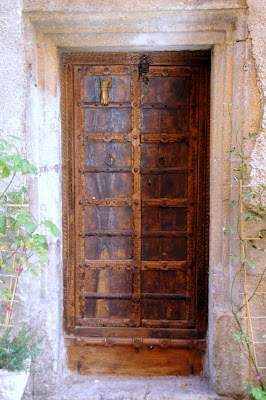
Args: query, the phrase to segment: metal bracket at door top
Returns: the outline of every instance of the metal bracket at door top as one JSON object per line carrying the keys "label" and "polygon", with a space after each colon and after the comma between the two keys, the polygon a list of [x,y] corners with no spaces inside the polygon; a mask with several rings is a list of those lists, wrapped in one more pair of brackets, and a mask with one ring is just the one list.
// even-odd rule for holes
{"label": "metal bracket at door top", "polygon": [[145,74],[149,72],[149,65],[148,56],[144,54],[140,57],[141,60],[139,66],[139,75]]}

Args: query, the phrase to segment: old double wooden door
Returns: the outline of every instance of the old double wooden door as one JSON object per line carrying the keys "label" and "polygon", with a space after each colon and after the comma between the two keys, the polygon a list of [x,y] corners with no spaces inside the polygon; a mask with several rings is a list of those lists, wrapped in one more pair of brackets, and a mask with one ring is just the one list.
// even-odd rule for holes
{"label": "old double wooden door", "polygon": [[92,372],[168,375],[200,373],[204,354],[207,313],[208,211],[208,90],[209,53],[195,53],[174,53],[129,54],[65,54],[62,58],[63,83],[64,143],[63,151],[64,167],[64,302],[66,343],[70,367],[83,373]]}

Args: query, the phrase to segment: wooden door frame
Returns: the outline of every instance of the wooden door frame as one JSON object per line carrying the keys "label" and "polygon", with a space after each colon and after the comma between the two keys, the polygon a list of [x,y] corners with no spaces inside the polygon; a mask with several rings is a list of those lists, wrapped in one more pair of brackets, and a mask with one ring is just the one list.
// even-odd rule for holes
{"label": "wooden door frame", "polygon": [[[63,170],[63,260],[64,312],[64,329],[66,334],[78,334],[75,324],[75,274],[83,274],[82,266],[75,266],[75,245],[73,239],[76,235],[74,223],[74,209],[75,205],[74,190],[74,178],[75,174],[73,170],[74,162],[73,139],[74,132],[73,125],[73,104],[74,98],[73,75],[73,67],[79,65],[100,65],[139,64],[142,53],[64,53],[61,58],[62,116],[62,148]],[[199,66],[199,89],[203,106],[198,108],[200,125],[198,127],[199,138],[198,143],[198,187],[203,189],[198,191],[197,226],[197,236],[194,240],[197,244],[196,256],[197,264],[195,278],[197,326],[203,338],[207,328],[208,297],[209,225],[209,144],[210,130],[209,126],[210,114],[210,51],[183,52],[145,52],[149,58],[150,65],[180,65]],[[93,338],[92,343],[96,343],[98,338]],[[90,339],[86,337],[85,341],[89,344]],[[101,342],[102,338],[97,341]]]}

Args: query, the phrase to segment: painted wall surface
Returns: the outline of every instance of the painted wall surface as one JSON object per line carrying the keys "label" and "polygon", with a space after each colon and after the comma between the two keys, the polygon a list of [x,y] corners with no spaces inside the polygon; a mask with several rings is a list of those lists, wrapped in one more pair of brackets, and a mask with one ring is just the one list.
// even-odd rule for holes
{"label": "painted wall surface", "polygon": [[[235,0],[224,1],[214,0],[160,1],[136,0],[126,4],[118,0],[105,2],[64,0],[1,0],[0,5],[0,89],[1,93],[0,128],[7,134],[15,134],[25,139],[28,156],[40,167],[40,175],[30,181],[31,210],[38,219],[49,218],[61,228],[61,205],[62,199],[60,88],[59,51],[98,51],[212,49],[211,138],[211,183],[210,258],[210,291],[208,349],[209,358],[206,362],[206,373],[217,392],[226,395],[241,394],[245,372],[241,367],[246,362],[234,340],[229,298],[231,279],[236,268],[228,254],[240,250],[232,237],[223,239],[222,227],[234,218],[222,200],[229,194],[223,184],[230,175],[230,168],[234,161],[230,159],[231,138],[222,102],[232,102],[234,108],[240,109],[245,118],[244,135],[250,130],[259,128],[262,118],[266,118],[266,73],[265,69],[266,51],[265,35],[266,29],[266,4],[264,0]],[[20,301],[17,314],[13,316],[18,322],[27,321],[44,339],[45,350],[41,359],[35,361],[41,370],[30,379],[25,399],[45,400],[69,379],[74,379],[67,369],[62,328],[62,248],[63,238],[62,233],[58,240],[49,237],[51,245],[50,263],[39,281],[23,274],[19,291]],[[257,139],[254,148],[248,147],[254,181],[266,181],[266,133],[261,133]],[[266,325],[260,320],[254,329],[258,339],[266,330]],[[260,269],[265,263],[264,253],[252,254]],[[256,299],[253,312],[265,313],[260,299]],[[251,286],[255,282],[257,272],[253,271],[250,277]],[[259,354],[265,367],[265,353],[261,347]],[[239,302],[241,287],[235,295],[235,301]]]}

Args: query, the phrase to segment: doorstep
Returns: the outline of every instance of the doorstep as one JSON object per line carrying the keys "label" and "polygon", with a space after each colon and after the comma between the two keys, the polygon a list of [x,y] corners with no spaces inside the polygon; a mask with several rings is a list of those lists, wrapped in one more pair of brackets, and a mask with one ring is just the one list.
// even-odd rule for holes
{"label": "doorstep", "polygon": [[[173,376],[163,377],[125,377],[96,375],[84,376],[72,374],[65,378],[64,382],[56,395],[47,397],[47,400],[221,400],[223,399],[232,400],[232,398],[217,396],[208,386],[208,382],[202,377],[177,377]],[[35,395],[33,400],[43,400],[43,398]]]}

